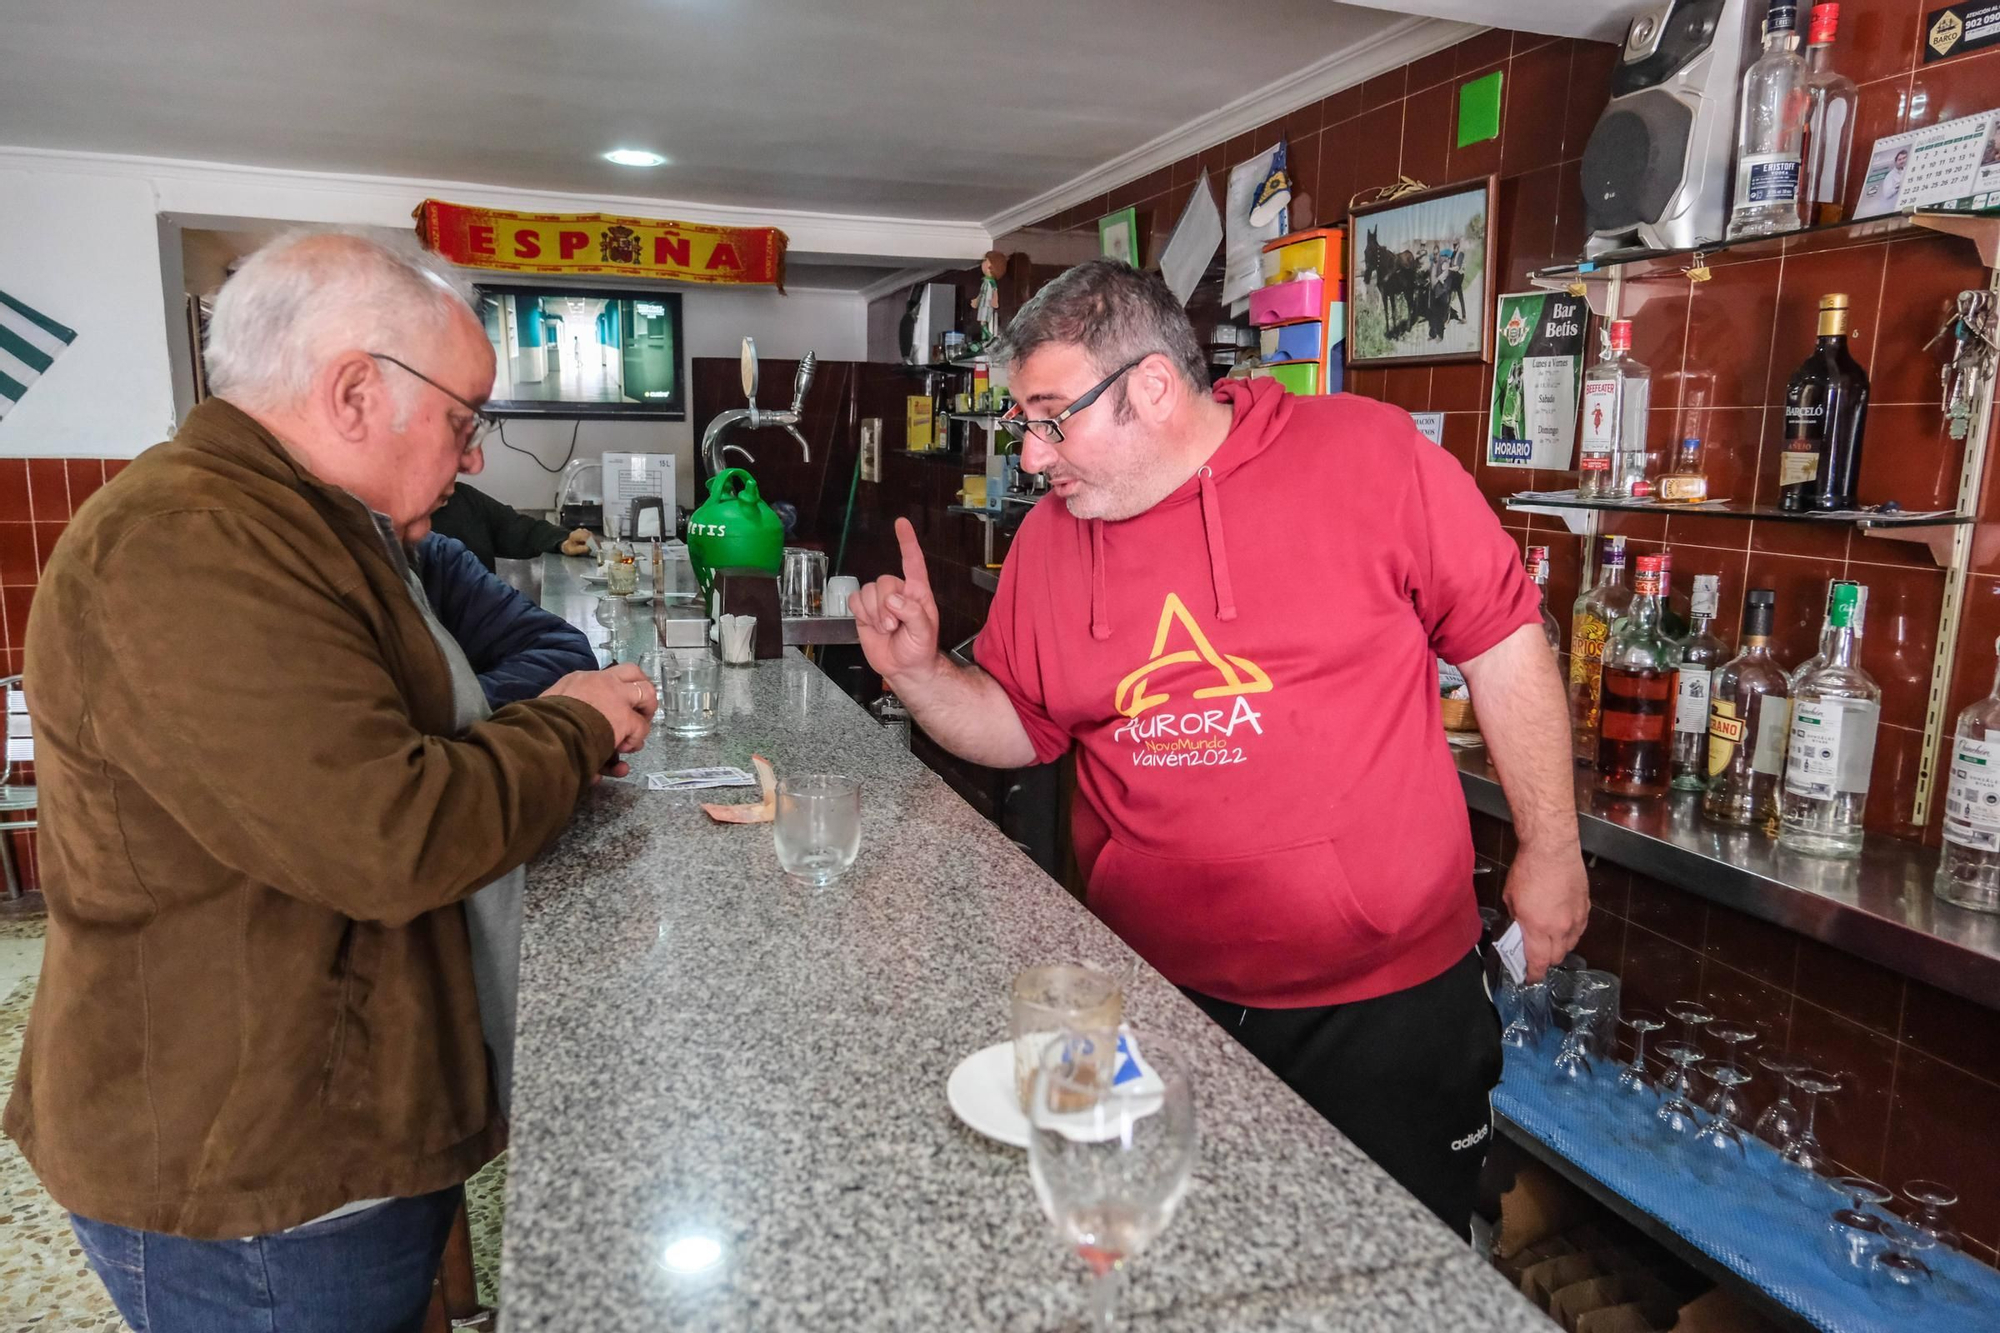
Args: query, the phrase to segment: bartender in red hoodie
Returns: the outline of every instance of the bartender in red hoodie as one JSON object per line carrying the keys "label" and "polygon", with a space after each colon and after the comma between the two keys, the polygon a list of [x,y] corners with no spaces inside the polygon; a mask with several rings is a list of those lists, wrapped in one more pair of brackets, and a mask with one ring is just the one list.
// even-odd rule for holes
{"label": "bartender in red hoodie", "polygon": [[1565,696],[1518,553],[1459,462],[1419,434],[1407,412],[1357,396],[1295,397],[1270,380],[1208,382],[1204,355],[1184,312],[1160,278],[1108,259],[1069,269],[1022,309],[1003,340],[1026,470],[1048,473],[1052,489],[1016,535],[971,669],[939,653],[937,611],[912,528],[898,520],[905,571],[861,590],[855,613],[865,654],[931,737],[964,758],[1003,769],[1054,760],[1078,747],[1073,839],[1094,913],[1455,1230],[1466,1235],[1490,1132],[1489,1094],[1501,1071],[1499,1026],[1484,987],[1467,810],[1440,724],[1435,658],[1458,664],[1470,685],[1520,840],[1505,892],[1535,977],[1567,952],[1586,924],[1589,896],[1578,844]]}

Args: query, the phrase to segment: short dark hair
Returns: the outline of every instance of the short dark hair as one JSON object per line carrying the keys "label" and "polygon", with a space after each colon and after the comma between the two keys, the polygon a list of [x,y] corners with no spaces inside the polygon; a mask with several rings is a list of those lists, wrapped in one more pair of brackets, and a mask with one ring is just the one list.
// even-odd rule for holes
{"label": "short dark hair", "polygon": [[[1047,343],[1079,345],[1103,375],[1154,352],[1164,354],[1196,392],[1207,392],[1209,376],[1205,354],[1183,307],[1161,277],[1115,259],[1103,258],[1072,267],[1047,284],[1011,321],[995,352],[1010,365],[1018,365]],[[1127,407],[1120,383],[1117,411],[1122,418]]]}

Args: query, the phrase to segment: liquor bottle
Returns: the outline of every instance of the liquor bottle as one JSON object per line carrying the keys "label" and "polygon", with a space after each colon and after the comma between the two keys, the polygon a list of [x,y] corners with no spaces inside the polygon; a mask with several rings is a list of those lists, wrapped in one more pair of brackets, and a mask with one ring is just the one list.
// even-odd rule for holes
{"label": "liquor bottle", "polygon": [[1823,627],[1818,646],[1814,654],[1801,662],[1788,673],[1788,691],[1794,697],[1799,687],[1807,677],[1826,663],[1832,635],[1831,619],[1835,596],[1839,588],[1853,584],[1848,580],[1832,580],[1829,584],[1823,614]]}
{"label": "liquor bottle", "polygon": [[1552,652],[1561,653],[1561,635],[1559,625],[1547,607],[1547,585],[1550,573],[1550,552],[1547,546],[1528,547],[1526,554],[1526,567],[1530,577],[1540,592],[1540,616],[1543,632]]}
{"label": "liquor bottle", "polygon": [[1764,23],[1763,54],[1744,72],[1741,89],[1734,205],[1725,236],[1730,240],[1794,230],[1800,226],[1800,174],[1802,141],[1807,109],[1806,64],[1798,49],[1796,4],[1791,0],[1772,0]]}
{"label": "liquor bottle", "polygon": [[1689,637],[1690,627],[1688,619],[1680,614],[1672,602],[1671,592],[1674,557],[1672,548],[1663,548],[1660,553],[1662,580],[1660,627],[1663,635],[1677,647]]}
{"label": "liquor bottle", "polygon": [[1666,593],[1660,556],[1639,556],[1632,604],[1627,614],[1618,619],[1604,648],[1597,789],[1607,794],[1631,797],[1655,797],[1665,794],[1671,780],[1678,649],[1660,632],[1660,615]]}
{"label": "liquor bottle", "polygon": [[1991,693],[1965,708],[1957,719],[1943,823],[1943,851],[1933,887],[1938,898],[1979,911],[2000,914],[2000,678]]}
{"label": "liquor bottle", "polygon": [[1880,713],[1880,687],[1859,665],[1867,589],[1856,583],[1836,588],[1827,628],[1825,663],[1805,678],[1794,693],[1784,786],[1781,798],[1780,845],[1808,855],[1848,858],[1860,855],[1864,810]]}
{"label": "liquor bottle", "polygon": [[1848,296],[1836,292],[1820,299],[1817,345],[1790,378],[1786,398],[1784,451],[1780,458],[1780,503],[1786,511],[1854,509],[1870,388],[1867,373],[1852,357],[1847,346]]}
{"label": "liquor bottle", "polygon": [[1855,82],[1832,68],[1832,53],[1837,32],[1840,6],[1836,3],[1820,3],[1811,9],[1806,60],[1807,109],[1801,193],[1806,225],[1832,224],[1841,221],[1857,96]]}
{"label": "liquor bottle", "polygon": [[1599,559],[1602,577],[1598,585],[1580,595],[1574,604],[1572,618],[1569,700],[1575,760],[1593,766],[1597,759],[1603,652],[1613,623],[1629,609],[1634,594],[1626,581],[1625,537],[1614,535],[1600,538]]}
{"label": "liquor bottle", "polygon": [[1609,325],[1607,347],[1601,360],[1585,372],[1583,386],[1583,429],[1580,450],[1579,494],[1591,498],[1629,497],[1632,483],[1644,478],[1646,427],[1650,388],[1650,370],[1630,356],[1631,322],[1617,319]]}
{"label": "liquor bottle", "polygon": [[1672,787],[1678,790],[1704,790],[1708,784],[1708,740],[1712,676],[1729,655],[1726,645],[1709,629],[1718,609],[1719,575],[1696,575],[1690,609],[1691,632],[1680,646],[1675,714]]}
{"label": "liquor bottle", "polygon": [[1662,503],[1696,503],[1706,500],[1706,480],[1703,456],[1703,441],[1696,437],[1683,438],[1677,448],[1674,463],[1669,471],[1658,479],[1655,494]]}
{"label": "liquor bottle", "polygon": [[1763,826],[1775,829],[1778,819],[1777,789],[1783,773],[1789,722],[1789,684],[1783,668],[1771,651],[1770,638],[1774,620],[1775,592],[1768,589],[1752,589],[1746,596],[1739,653],[1716,671],[1712,680],[1707,771],[1710,775],[1702,813],[1714,822],[1742,827]]}

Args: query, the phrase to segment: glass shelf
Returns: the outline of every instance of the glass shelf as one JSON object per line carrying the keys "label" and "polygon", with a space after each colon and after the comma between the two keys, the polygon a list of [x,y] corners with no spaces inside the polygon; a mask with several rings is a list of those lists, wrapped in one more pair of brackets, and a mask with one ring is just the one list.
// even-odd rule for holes
{"label": "glass shelf", "polygon": [[1620,276],[1630,281],[1681,277],[1698,261],[1726,254],[1739,260],[1805,253],[1889,238],[1921,229],[1956,235],[1973,242],[1980,250],[1982,261],[1992,266],[2000,241],[2000,214],[1933,211],[1842,221],[1767,236],[1715,241],[1679,250],[1636,249],[1610,252],[1574,263],[1550,266],[1531,273],[1531,282],[1540,287],[1561,289],[1575,283]]}
{"label": "glass shelf", "polygon": [[942,449],[916,450],[905,448],[896,448],[889,451],[896,454],[931,461],[944,462],[962,466],[964,461],[961,449]]}
{"label": "glass shelf", "polygon": [[990,432],[995,431],[1002,414],[994,413],[964,413],[952,411],[939,414],[946,420],[956,422],[968,422],[979,425]]}
{"label": "glass shelf", "polygon": [[1572,490],[1556,492],[1524,492],[1504,497],[1503,503],[1510,509],[1562,509],[1628,512],[1677,516],[1850,525],[1862,528],[1919,528],[1973,523],[1974,519],[1949,510],[1908,513],[1859,510],[1824,512],[1789,511],[1773,506],[1746,505],[1723,501],[1697,503],[1665,502],[1643,498],[1584,498]]}

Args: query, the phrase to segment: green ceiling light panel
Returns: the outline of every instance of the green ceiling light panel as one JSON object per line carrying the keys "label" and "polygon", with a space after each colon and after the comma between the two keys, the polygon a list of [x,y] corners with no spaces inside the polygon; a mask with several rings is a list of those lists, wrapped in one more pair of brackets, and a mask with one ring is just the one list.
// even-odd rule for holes
{"label": "green ceiling light panel", "polygon": [[1460,148],[1497,138],[1500,132],[1502,85],[1502,71],[1496,70],[1489,74],[1462,84],[1459,89],[1457,144]]}

